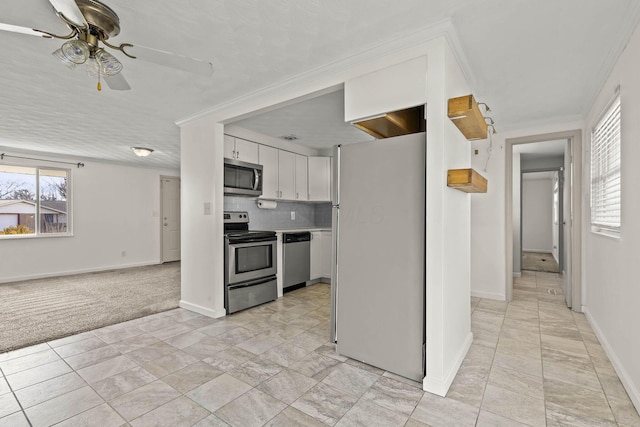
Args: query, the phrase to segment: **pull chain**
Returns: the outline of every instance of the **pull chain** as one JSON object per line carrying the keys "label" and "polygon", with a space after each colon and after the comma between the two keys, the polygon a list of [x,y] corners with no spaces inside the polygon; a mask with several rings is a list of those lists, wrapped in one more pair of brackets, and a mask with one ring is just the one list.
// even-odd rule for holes
{"label": "pull chain", "polygon": [[100,69],[100,65],[98,62],[98,75],[97,90],[100,91],[101,91],[102,87],[101,88],[101,83],[100,79],[101,75]]}

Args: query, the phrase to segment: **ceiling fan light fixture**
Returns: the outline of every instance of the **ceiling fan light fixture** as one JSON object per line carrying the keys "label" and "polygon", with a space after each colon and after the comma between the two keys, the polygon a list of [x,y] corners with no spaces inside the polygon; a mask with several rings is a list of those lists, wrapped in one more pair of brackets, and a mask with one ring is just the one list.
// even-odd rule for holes
{"label": "ceiling fan light fixture", "polygon": [[88,43],[83,40],[77,39],[73,40],[70,40],[64,43],[61,48],[61,52],[64,57],[69,61],[75,64],[81,64],[85,62],[90,56],[90,49]]}
{"label": "ceiling fan light fixture", "polygon": [[131,147],[132,150],[137,156],[142,157],[147,157],[155,150],[147,148],[143,147]]}
{"label": "ceiling fan light fixture", "polygon": [[114,56],[108,52],[103,49],[99,49],[94,55],[96,60],[100,67],[101,73],[108,76],[116,75],[122,71],[123,67],[122,63]]}
{"label": "ceiling fan light fixture", "polygon": [[61,48],[59,48],[53,52],[52,51],[52,55],[55,57],[67,67],[72,70],[76,68],[77,64],[74,63],[69,60],[63,53]]}

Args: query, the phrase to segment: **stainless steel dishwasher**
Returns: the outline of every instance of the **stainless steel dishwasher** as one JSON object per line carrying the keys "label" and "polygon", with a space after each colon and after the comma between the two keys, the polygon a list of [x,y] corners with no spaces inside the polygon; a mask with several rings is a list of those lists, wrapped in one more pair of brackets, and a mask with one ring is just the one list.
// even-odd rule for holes
{"label": "stainless steel dishwasher", "polygon": [[311,236],[310,232],[288,232],[283,234],[283,291],[287,292],[306,285],[306,281],[310,280],[310,244]]}

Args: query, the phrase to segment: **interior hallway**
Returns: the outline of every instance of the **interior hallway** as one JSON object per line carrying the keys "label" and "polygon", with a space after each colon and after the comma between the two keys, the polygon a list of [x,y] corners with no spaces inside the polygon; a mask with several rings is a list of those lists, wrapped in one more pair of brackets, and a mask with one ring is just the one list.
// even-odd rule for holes
{"label": "interior hallway", "polygon": [[319,284],[294,291],[280,300],[220,319],[210,319],[181,308],[0,355],[0,426],[32,426],[59,425],[143,426],[147,425],[188,426],[294,426],[346,425],[423,426],[574,426],[601,425],[638,426],[640,419],[584,317],[565,308],[558,274],[524,272],[516,281],[512,303],[473,298],[471,303],[474,343],[446,398],[422,392],[420,384],[337,355],[327,340],[329,305],[329,285]]}

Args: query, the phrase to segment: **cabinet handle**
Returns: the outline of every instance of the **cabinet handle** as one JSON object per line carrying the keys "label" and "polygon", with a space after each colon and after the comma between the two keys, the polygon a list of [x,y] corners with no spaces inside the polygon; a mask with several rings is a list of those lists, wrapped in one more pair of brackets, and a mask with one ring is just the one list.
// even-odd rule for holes
{"label": "cabinet handle", "polygon": [[237,157],[235,158],[238,159],[240,158],[239,153],[239,151],[237,151],[236,154]]}
{"label": "cabinet handle", "polygon": [[296,199],[300,198],[299,197],[299,193],[296,193]]}

